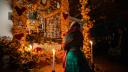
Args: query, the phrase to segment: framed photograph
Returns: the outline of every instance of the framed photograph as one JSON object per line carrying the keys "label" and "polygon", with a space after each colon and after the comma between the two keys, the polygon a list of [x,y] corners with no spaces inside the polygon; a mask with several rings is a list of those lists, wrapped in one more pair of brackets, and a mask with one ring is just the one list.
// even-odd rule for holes
{"label": "framed photograph", "polygon": [[41,4],[45,6],[47,4],[47,0],[41,0]]}
{"label": "framed photograph", "polygon": [[56,14],[55,16],[47,18],[47,20],[46,24],[47,22],[46,27],[47,25],[46,31],[47,35],[45,36],[48,38],[53,38],[51,39],[56,38],[60,38],[61,36],[60,37],[61,33],[60,35],[61,31],[60,27],[61,29],[60,24],[60,14]]}

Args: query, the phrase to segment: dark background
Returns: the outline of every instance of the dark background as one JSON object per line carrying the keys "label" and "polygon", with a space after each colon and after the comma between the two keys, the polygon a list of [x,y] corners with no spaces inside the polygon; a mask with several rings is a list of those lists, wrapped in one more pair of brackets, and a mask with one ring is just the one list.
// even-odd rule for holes
{"label": "dark background", "polygon": [[[124,64],[128,63],[128,21],[127,23],[128,11],[127,0],[88,0],[88,5],[86,6],[91,8],[91,12],[88,14],[91,16],[91,20],[95,20],[95,21],[94,25],[92,29],[90,29],[91,36],[94,42],[93,48],[94,56],[106,56],[110,58],[115,60],[116,61],[124,62]],[[77,18],[82,18],[82,17],[80,13],[79,9],[81,6],[79,2],[79,0],[69,0],[69,2],[70,12],[69,12],[71,16],[76,17],[76,13],[78,15]]]}

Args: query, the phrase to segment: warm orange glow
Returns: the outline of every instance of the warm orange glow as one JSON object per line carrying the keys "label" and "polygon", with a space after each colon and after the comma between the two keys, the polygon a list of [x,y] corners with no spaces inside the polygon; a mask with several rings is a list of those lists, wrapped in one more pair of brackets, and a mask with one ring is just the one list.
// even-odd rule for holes
{"label": "warm orange glow", "polygon": [[[88,21],[86,25],[84,26],[83,30],[84,40],[84,44],[83,49],[85,50],[83,50],[86,56],[90,63],[91,63],[91,58],[92,58],[90,44],[90,32],[89,34],[90,27],[91,29],[93,25],[93,21],[90,21],[90,16],[87,14],[90,12],[90,8],[89,8],[86,6],[84,6],[88,4],[88,0],[80,0],[81,5],[82,5],[81,9],[81,13],[82,15],[84,20]],[[86,8],[85,9],[85,7],[86,7]]]}
{"label": "warm orange glow", "polygon": [[[39,23],[39,18],[36,20],[34,20],[35,23],[31,26],[30,27],[30,22],[31,22],[28,18],[26,14],[27,13],[32,12],[30,11],[36,10],[40,12],[39,15],[40,16],[41,16],[47,19],[47,18],[55,15],[59,13],[60,15],[61,23],[60,21],[61,25],[60,23],[61,27],[60,25],[61,29],[61,37],[63,40],[64,35],[67,31],[69,26],[69,22],[70,22],[68,11],[69,13],[69,5],[68,0],[61,0],[61,4],[60,8],[53,11],[49,13],[47,13],[41,8],[46,8],[49,6],[43,6],[40,4],[40,0],[37,0],[37,2],[33,4],[32,3],[32,7],[30,9],[28,4],[28,7],[27,4],[23,4],[24,2],[22,3],[18,3],[17,0],[13,0],[13,4],[15,8],[15,6],[18,6],[20,8],[23,6],[25,6],[27,10],[20,16],[18,16],[16,11],[14,7],[13,9],[13,28],[12,32],[14,36],[15,34],[20,33],[24,33],[24,36],[20,41],[21,46],[19,50],[23,50],[21,49],[29,44],[29,43],[26,39],[27,33],[28,35],[27,30],[32,29],[37,31],[38,32],[39,32],[39,28],[38,30],[39,25],[40,21]],[[88,60],[90,61],[91,56],[90,41],[89,43],[90,39],[90,35],[89,31],[91,27],[92,29],[93,23],[94,22],[90,21],[90,16],[87,14],[91,11],[90,10],[89,8],[85,8],[88,2],[88,0],[80,0],[81,6],[82,4],[81,11],[81,15],[83,16],[83,20],[86,20],[87,22],[87,24],[83,27],[84,43],[83,50]],[[55,49],[56,47],[56,54],[57,54],[59,55],[56,55],[57,56],[62,56],[60,55],[59,54],[60,53],[57,53],[58,52],[62,52],[59,50],[57,50],[59,48],[59,49],[61,49],[60,45],[57,45],[60,47],[57,48],[56,46]],[[44,43],[43,48],[47,48],[47,49],[51,48],[49,46],[49,44]],[[32,50],[32,46],[28,46],[30,47],[26,47],[27,52],[28,51],[31,51]],[[63,13],[67,13],[67,15],[68,15],[66,19],[63,17]],[[19,21],[22,21],[22,23],[21,27],[18,26]],[[51,50],[53,51],[54,54],[55,52],[55,50]],[[26,3],[26,0],[24,0],[25,2]],[[50,55],[47,56],[50,57]],[[29,34],[31,34],[30,32]],[[50,49],[49,51],[51,51]]]}
{"label": "warm orange glow", "polygon": [[28,45],[30,46],[25,46],[24,50],[22,48],[22,53],[25,49],[25,51],[31,52],[32,50],[32,45]]}
{"label": "warm orange glow", "polygon": [[32,49],[32,45],[30,43],[29,48]]}
{"label": "warm orange glow", "polygon": [[93,43],[90,39],[90,43],[92,46]]}
{"label": "warm orange glow", "polygon": [[53,55],[55,55],[55,49],[54,48],[52,49]]}

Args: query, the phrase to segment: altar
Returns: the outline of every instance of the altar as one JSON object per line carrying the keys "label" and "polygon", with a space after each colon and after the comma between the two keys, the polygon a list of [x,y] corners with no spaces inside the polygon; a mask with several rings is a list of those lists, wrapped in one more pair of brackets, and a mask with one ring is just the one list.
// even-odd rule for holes
{"label": "altar", "polygon": [[48,64],[52,64],[53,53],[53,49],[55,50],[56,54],[54,55],[56,59],[55,62],[59,62],[58,63],[62,62],[63,54],[64,54],[64,50],[62,47],[62,46],[64,35],[68,30],[72,21],[74,21],[70,19],[74,19],[76,21],[80,22],[83,27],[84,43],[83,50],[84,54],[85,52],[89,61],[91,57],[90,56],[90,45],[89,41],[90,39],[88,31],[92,26],[93,22],[90,21],[90,17],[87,15],[89,12],[89,8],[87,7],[86,9],[87,2],[88,4],[87,0],[81,0],[79,1],[82,6],[77,10],[81,10],[82,19],[78,19],[69,15],[71,15],[69,11],[70,11],[71,7],[69,7],[70,5],[69,6],[70,1],[66,0],[13,0],[12,3],[12,12],[9,17],[13,17],[11,19],[13,23],[12,31],[13,37],[13,41],[17,42],[20,45],[17,45],[17,50],[19,54],[19,63],[24,64],[24,63],[33,62],[38,63],[42,62],[47,65]]}

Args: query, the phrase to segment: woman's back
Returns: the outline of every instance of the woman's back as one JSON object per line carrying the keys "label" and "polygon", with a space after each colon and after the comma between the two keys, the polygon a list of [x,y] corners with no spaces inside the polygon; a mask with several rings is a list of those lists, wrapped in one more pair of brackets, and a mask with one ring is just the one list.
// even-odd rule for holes
{"label": "woman's back", "polygon": [[72,26],[70,30],[65,37],[65,47],[64,45],[66,52],[67,50],[66,62],[66,66],[65,71],[68,72],[92,72],[90,67],[85,57],[83,52],[82,52],[80,48],[84,47],[83,46],[83,36],[81,32],[79,27],[80,27],[78,23],[75,25],[73,25],[73,28]]}

